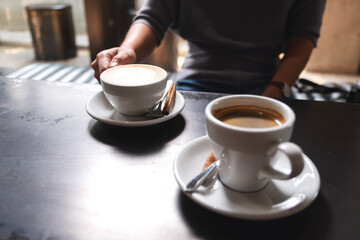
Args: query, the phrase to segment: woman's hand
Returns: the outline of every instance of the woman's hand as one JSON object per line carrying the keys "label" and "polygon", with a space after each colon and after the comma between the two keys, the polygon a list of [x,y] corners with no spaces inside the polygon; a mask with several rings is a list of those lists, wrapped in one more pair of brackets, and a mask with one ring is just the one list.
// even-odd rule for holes
{"label": "woman's hand", "polygon": [[91,63],[91,67],[95,70],[94,77],[100,81],[100,74],[107,69],[115,66],[127,64],[139,63],[146,59],[150,55],[157,45],[157,39],[152,29],[145,24],[141,23],[134,23],[130,28],[124,40],[120,46],[115,48],[108,49],[98,53],[96,59]]}
{"label": "woman's hand", "polygon": [[96,58],[91,64],[91,66],[94,70],[94,76],[99,82],[100,78],[100,74],[107,69],[113,67],[126,64],[131,64],[136,62],[136,56],[135,51],[129,48],[117,47],[113,48],[102,51],[98,53]]}

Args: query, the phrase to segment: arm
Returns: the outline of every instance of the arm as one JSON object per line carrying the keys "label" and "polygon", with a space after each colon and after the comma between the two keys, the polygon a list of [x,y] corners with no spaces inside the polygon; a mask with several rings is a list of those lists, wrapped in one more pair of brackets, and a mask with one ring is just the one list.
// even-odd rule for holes
{"label": "arm", "polygon": [[94,75],[99,81],[100,74],[105,70],[111,67],[126,64],[138,63],[144,60],[150,55],[157,45],[157,39],[151,28],[146,25],[142,23],[134,23],[130,28],[125,38],[120,47],[111,48],[98,53],[96,58],[91,64],[91,66],[94,70]]}
{"label": "arm", "polygon": [[[281,61],[272,79],[274,81],[283,82],[290,86],[292,86],[295,82],[307,63],[312,51],[314,47],[314,43],[310,40],[306,38],[294,38],[289,41],[284,57]],[[281,91],[279,87],[273,85],[269,85],[265,90],[262,95],[275,98],[282,98],[283,96]]]}

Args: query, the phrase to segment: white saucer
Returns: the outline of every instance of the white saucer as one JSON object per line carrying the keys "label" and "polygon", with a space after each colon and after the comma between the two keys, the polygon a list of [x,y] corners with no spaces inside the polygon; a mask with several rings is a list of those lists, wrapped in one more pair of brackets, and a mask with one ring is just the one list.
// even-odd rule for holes
{"label": "white saucer", "polygon": [[[305,165],[304,169],[300,175],[295,178],[288,180],[270,180],[269,184],[262,190],[252,193],[243,193],[232,190],[226,187],[217,179],[212,187],[208,188],[201,186],[196,192],[190,193],[186,193],[190,198],[202,206],[217,213],[237,218],[260,220],[275,219],[291,215],[302,210],[312,203],[318,195],[320,187],[320,177],[318,171],[312,161],[304,154]],[[203,136],[187,144],[176,156],[174,164],[174,171],[175,177],[183,192],[186,184],[201,171],[203,165],[211,149],[209,140],[207,136]],[[286,159],[279,159],[275,166],[279,168],[285,168],[290,165]]]}
{"label": "white saucer", "polygon": [[183,96],[178,92],[176,92],[175,104],[170,114],[159,118],[151,118],[144,116],[135,117],[127,116],[123,115],[116,111],[106,98],[102,91],[94,95],[86,104],[86,110],[89,115],[95,119],[102,122],[113,125],[120,126],[134,127],[154,125],[168,120],[178,115],[183,109],[185,105],[185,100]]}

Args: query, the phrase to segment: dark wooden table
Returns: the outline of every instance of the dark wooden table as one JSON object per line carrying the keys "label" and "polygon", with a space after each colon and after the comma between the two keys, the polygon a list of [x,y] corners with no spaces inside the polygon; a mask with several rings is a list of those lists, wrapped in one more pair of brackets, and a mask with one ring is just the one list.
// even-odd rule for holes
{"label": "dark wooden table", "polygon": [[252,221],[230,218],[209,211],[195,203],[180,191],[173,174],[173,161],[176,154],[186,143],[205,134],[204,109],[208,102],[221,95],[205,93],[182,92],[186,100],[186,106],[182,113],[171,120],[157,125],[137,128],[126,128],[107,125],[92,119],[85,111],[85,102],[100,90],[100,86],[53,83],[29,80],[13,80],[0,77],[0,239],[202,239],[360,239],[360,104],[302,101],[286,101],[298,115],[292,141],[300,145],[317,167],[321,177],[321,190],[316,200],[305,210],[292,216],[276,220]]}

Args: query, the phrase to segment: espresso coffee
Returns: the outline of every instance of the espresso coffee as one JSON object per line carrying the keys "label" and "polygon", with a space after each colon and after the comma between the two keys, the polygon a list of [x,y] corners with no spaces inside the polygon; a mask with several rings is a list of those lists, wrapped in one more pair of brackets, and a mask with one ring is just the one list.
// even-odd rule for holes
{"label": "espresso coffee", "polygon": [[240,106],[233,106],[225,108],[220,109],[213,111],[213,115],[218,119],[223,122],[227,124],[240,127],[251,128],[265,128],[279,126],[285,123],[285,118],[279,113],[271,109],[264,108],[257,106],[238,105]]}
{"label": "espresso coffee", "polygon": [[167,75],[166,71],[158,67],[150,65],[138,64],[132,64],[128,65],[124,65],[112,68],[108,70],[102,74],[102,80],[110,84],[122,86],[141,86],[151,84],[163,80]]}

